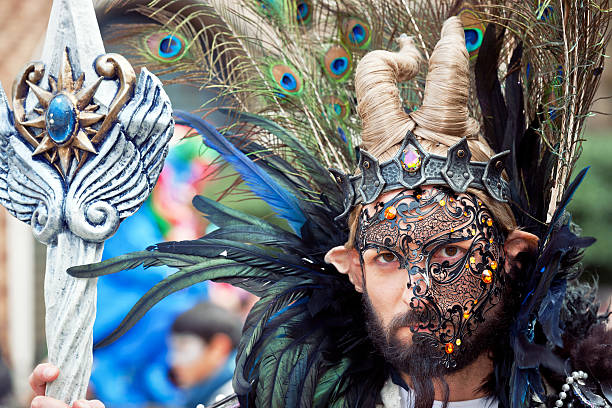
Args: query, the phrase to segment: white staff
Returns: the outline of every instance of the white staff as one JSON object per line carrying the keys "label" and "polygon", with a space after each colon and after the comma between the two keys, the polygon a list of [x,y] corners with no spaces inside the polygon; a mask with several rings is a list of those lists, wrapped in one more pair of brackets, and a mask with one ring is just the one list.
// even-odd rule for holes
{"label": "white staff", "polygon": [[70,277],[65,271],[71,266],[100,261],[104,243],[117,229],[121,220],[136,212],[154,187],[163,164],[173,130],[171,106],[159,80],[143,68],[137,82],[134,71],[126,59],[116,54],[105,54],[92,3],[88,0],[54,0],[41,62],[28,63],[13,85],[13,112],[9,111],[6,95],[0,86],[0,202],[15,217],[31,224],[34,236],[48,247],[45,281],[46,327],[49,361],[60,368],[60,377],[48,386],[46,394],[69,403],[85,396],[92,365],[92,332],[96,309],[96,279],[78,279]]}

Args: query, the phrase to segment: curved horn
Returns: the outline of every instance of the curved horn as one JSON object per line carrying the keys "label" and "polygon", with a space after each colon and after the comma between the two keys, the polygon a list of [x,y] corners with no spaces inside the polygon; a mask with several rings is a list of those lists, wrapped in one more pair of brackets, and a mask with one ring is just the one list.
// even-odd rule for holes
{"label": "curved horn", "polygon": [[466,48],[463,27],[461,21],[458,17],[452,17],[445,21],[441,32],[441,36],[429,60],[429,65],[424,94],[423,102],[420,108],[410,114],[411,118],[421,127],[434,132],[459,137],[472,136],[478,133],[479,127],[477,121],[469,116],[468,107],[468,102],[470,83],[469,55]]}
{"label": "curved horn", "polygon": [[405,81],[414,77],[418,72],[421,57],[411,38],[403,34],[399,37],[400,48],[399,52],[392,52],[380,50],[373,51],[365,55],[360,61],[356,69],[355,80],[355,86],[358,106],[357,110],[362,121],[362,146],[376,157],[376,152],[385,152],[389,148],[403,139],[407,130],[414,128],[415,122],[404,112],[397,85],[398,81]]}

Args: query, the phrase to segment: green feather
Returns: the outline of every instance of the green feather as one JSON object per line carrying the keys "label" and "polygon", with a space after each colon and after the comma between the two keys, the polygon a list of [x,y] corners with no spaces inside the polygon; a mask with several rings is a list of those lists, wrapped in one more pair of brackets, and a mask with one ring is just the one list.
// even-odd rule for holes
{"label": "green feather", "polygon": [[195,208],[199,211],[210,221],[214,224],[220,226],[235,224],[244,224],[256,226],[263,229],[276,228],[260,218],[226,206],[208,198],[203,196],[195,196],[192,202]]}
{"label": "green feather", "polygon": [[239,280],[265,281],[267,279],[259,270],[223,258],[221,259],[205,259],[200,263],[181,268],[179,272],[174,273],[157,284],[144,295],[129,312],[116,329],[96,345],[96,347],[103,347],[115,341],[138,322],[147,311],[164,298],[177,291],[203,281],[208,280],[230,282],[236,285]]}
{"label": "green feather", "polygon": [[348,359],[344,358],[337,364],[329,368],[318,380],[313,400],[313,408],[319,407],[324,408],[329,406],[323,402],[327,401],[339,399],[341,392],[343,389],[343,382],[338,379],[343,379],[343,375],[351,364],[351,363]]}
{"label": "green feather", "polygon": [[157,253],[149,251],[140,251],[120,256],[98,263],[71,267],[67,271],[68,274],[77,278],[94,278],[126,270],[133,269],[141,265],[146,268],[156,266],[166,266],[180,268],[186,267],[198,262],[202,259],[200,257],[181,254],[167,253]]}

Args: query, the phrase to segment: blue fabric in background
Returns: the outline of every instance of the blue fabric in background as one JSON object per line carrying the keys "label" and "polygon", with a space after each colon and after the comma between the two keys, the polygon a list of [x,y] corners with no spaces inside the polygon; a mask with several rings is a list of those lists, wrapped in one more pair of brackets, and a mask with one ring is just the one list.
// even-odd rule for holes
{"label": "blue fabric in background", "polygon": [[202,403],[208,406],[214,403],[220,389],[225,384],[232,380],[234,371],[236,366],[235,362],[237,353],[235,350],[228,358],[225,364],[215,373],[211,377],[200,383],[195,385],[186,391],[185,402],[184,406],[189,408],[196,407],[198,404]]}
{"label": "blue fabric in background", "polygon": [[[199,284],[180,291],[164,299],[156,305],[128,332],[113,344],[94,351],[94,367],[91,379],[96,397],[103,401],[108,408],[119,407],[141,407],[147,405],[181,406],[183,402],[183,394],[168,380],[168,366],[167,362],[168,350],[167,342],[172,323],[178,315],[192,307],[197,303],[207,298],[207,284]],[[114,329],[143,294],[173,271],[167,268],[151,268],[146,270],[141,267],[137,269],[101,277],[98,281],[97,316],[94,328],[94,342],[101,340]],[[106,242],[102,259],[106,259],[133,251],[143,250],[150,245],[163,241],[160,231],[152,221],[153,215],[147,201],[138,212],[124,221],[114,236]]]}

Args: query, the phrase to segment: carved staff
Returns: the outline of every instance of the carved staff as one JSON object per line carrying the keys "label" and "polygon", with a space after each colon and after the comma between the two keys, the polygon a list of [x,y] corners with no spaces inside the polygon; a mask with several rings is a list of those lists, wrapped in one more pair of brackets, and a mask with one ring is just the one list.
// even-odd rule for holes
{"label": "carved staff", "polygon": [[138,210],[155,185],[168,149],[167,144],[173,133],[173,123],[170,102],[158,79],[143,68],[137,82],[134,71],[126,59],[116,54],[105,54],[92,3],[88,0],[54,0],[41,62],[28,63],[13,86],[13,113],[9,109],[4,91],[0,88],[0,203],[15,217],[31,224],[34,236],[48,247],[45,281],[46,329],[49,361],[60,368],[60,377],[48,386],[46,394],[69,403],[85,396],[92,365],[92,330],[95,318],[96,296],[96,279],[75,279],[66,274],[67,267],[100,261],[104,243],[117,229],[121,221]]}

